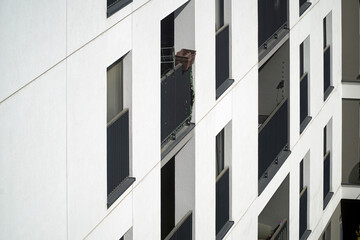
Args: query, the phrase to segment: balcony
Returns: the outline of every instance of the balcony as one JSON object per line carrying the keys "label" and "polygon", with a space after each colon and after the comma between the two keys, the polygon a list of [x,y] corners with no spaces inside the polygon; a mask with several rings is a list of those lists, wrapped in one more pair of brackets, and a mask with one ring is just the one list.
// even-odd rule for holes
{"label": "balcony", "polygon": [[161,134],[161,158],[163,161],[166,156],[170,158],[180,150],[192,136],[194,125],[191,121],[192,117],[192,108],[194,100],[192,65],[195,58],[195,51],[186,49],[186,46],[194,46],[194,33],[187,26],[196,20],[188,15],[193,13],[194,9],[194,5],[187,2],[161,20],[161,43],[160,47],[161,61]]}
{"label": "balcony", "polygon": [[342,185],[360,185],[360,121],[360,99],[343,99],[342,102]]}
{"label": "balcony", "polygon": [[263,59],[264,57],[278,45],[281,45],[282,40],[287,36],[289,31],[287,26],[288,20],[287,11],[288,13],[288,4],[287,0],[258,0],[258,38],[259,56],[259,60]]}
{"label": "balcony", "polygon": [[342,42],[342,59],[341,57],[342,66],[341,70],[342,74],[342,81],[351,84],[349,87],[353,87],[352,83],[353,84],[360,84],[360,43],[359,39],[360,31],[360,13],[359,9],[360,5],[359,1],[353,0],[341,0],[341,7],[342,15],[341,13],[342,22],[341,20],[342,28],[341,26]]}
{"label": "balcony", "polygon": [[274,176],[291,152],[288,149],[288,100],[284,99],[271,114],[270,116],[266,118],[265,122],[261,123],[261,119],[259,119],[261,124],[259,128],[258,143],[258,164],[259,190],[259,194],[263,191],[268,183]]}
{"label": "balcony", "polygon": [[[135,178],[129,176],[129,113],[128,109],[125,109],[116,116],[113,120],[108,123],[107,130],[107,174],[107,189],[108,197],[107,204],[109,208],[113,202],[114,203],[119,196],[128,189],[135,180]],[[114,169],[118,169],[115,172]]]}
{"label": "balcony", "polygon": [[289,207],[289,175],[284,180],[261,212],[258,217],[258,240],[268,240],[270,239],[275,240],[287,240],[289,236],[288,231]]}
{"label": "balcony", "polygon": [[216,240],[218,240],[223,239],[223,238],[229,230],[234,223],[235,222],[228,220],[230,219],[229,212],[230,212],[229,205],[229,167],[226,167],[218,176],[216,180]]}
{"label": "balcony", "polygon": [[300,194],[300,198],[299,203],[300,201],[299,216],[299,239],[302,240],[303,240],[307,239],[311,232],[311,231],[307,229],[307,221],[308,217],[307,214],[308,209],[307,192],[307,187],[304,187]]}
{"label": "balcony", "polygon": [[195,183],[195,139],[192,138],[181,148],[182,149],[169,159],[162,159],[161,164],[161,199],[160,203],[161,207],[161,239],[192,239],[192,213],[195,208],[195,195],[193,187]]}
{"label": "balcony", "polygon": [[162,158],[169,152],[170,152],[175,145],[189,133],[194,126],[191,122],[192,107],[193,101],[193,94],[191,82],[192,78],[191,68],[184,72],[182,69],[182,64],[179,64],[162,77],[161,82],[161,134],[162,154]]}
{"label": "balcony", "polygon": [[216,99],[217,99],[233,84],[234,80],[229,78],[230,72],[229,74],[230,69],[229,60],[229,25],[227,24],[219,29],[216,33]]}
{"label": "balcony", "polygon": [[309,110],[308,112],[309,107],[309,103],[308,84],[308,75],[307,73],[303,73],[305,74],[301,77],[300,84],[300,133],[302,133],[311,120],[312,119],[309,115]]}
{"label": "balcony", "polygon": [[166,237],[164,240],[192,240],[192,211],[189,211],[180,221],[174,228]]}
{"label": "balcony", "polygon": [[323,204],[323,208],[324,210],[331,199],[333,195],[333,192],[330,192],[331,175],[330,168],[330,159],[331,161],[330,155],[330,151],[328,151],[324,157],[323,170],[324,171],[323,176],[323,198],[324,200]]}
{"label": "balcony", "polygon": [[324,101],[325,101],[335,87],[331,86],[331,49],[329,44],[324,50],[324,60],[323,58],[324,64]]}

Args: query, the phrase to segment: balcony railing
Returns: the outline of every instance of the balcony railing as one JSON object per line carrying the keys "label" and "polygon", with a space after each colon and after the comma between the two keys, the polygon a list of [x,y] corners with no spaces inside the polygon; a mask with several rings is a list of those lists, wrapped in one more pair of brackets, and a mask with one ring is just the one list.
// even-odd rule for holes
{"label": "balcony railing", "polygon": [[258,144],[258,175],[259,179],[263,176],[267,175],[266,173],[271,164],[275,161],[278,156],[285,148],[286,151],[288,144],[288,100],[284,99],[260,127],[259,129]]}
{"label": "balcony railing", "polygon": [[331,49],[329,44],[324,50],[324,60],[323,58],[324,66],[324,100],[326,100],[333,88],[331,85]]}
{"label": "balcony railing", "polygon": [[287,22],[287,0],[258,0],[258,46],[260,47],[266,43],[269,39],[273,38],[278,31],[286,26]]}
{"label": "balcony railing", "polygon": [[287,240],[288,238],[288,234],[287,221],[285,218],[278,226],[276,229],[275,233],[273,235],[270,239],[271,240]]}
{"label": "balcony railing", "polygon": [[168,235],[164,240],[192,240],[192,211],[189,211],[180,221]]}
{"label": "balcony railing", "polygon": [[299,239],[302,239],[307,230],[307,187],[304,187],[300,194],[300,200],[299,219]]}
{"label": "balcony railing", "polygon": [[185,123],[190,122],[191,118],[191,73],[191,66],[187,71],[183,72],[182,68],[182,64],[178,64],[177,66],[162,77],[161,82],[161,142],[163,143],[167,141],[170,137],[175,136],[175,134]]}
{"label": "balcony railing", "polygon": [[107,128],[107,183],[108,203],[109,207],[136,179],[129,177],[129,113],[128,109],[125,109],[116,116],[113,120],[108,123]]}
{"label": "balcony railing", "polygon": [[222,93],[226,91],[226,90],[234,81],[231,79],[229,79],[230,72],[229,68],[229,25],[225,25],[217,31],[216,36],[216,98],[220,97]]}

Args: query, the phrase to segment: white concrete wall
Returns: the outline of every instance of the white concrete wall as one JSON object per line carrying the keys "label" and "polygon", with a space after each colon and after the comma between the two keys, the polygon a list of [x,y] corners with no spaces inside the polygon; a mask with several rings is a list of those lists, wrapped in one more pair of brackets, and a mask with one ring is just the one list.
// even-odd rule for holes
{"label": "white concrete wall", "polygon": [[54,1],[40,0],[35,2],[31,1],[20,1],[2,0],[0,3],[0,47],[1,45],[0,56],[1,61],[0,68],[1,77],[0,98],[0,102],[18,90],[37,78],[52,67],[53,67],[66,57],[66,0]]}
{"label": "white concrete wall", "polygon": [[43,75],[29,86],[18,92],[0,105],[0,231],[0,239],[14,240],[19,239],[67,239],[67,181],[66,177],[67,171],[66,148],[66,64],[62,63]]}
{"label": "white concrete wall", "polygon": [[[38,4],[29,3],[17,4],[8,1],[0,3],[0,28],[7,30],[0,33],[0,58],[4,64],[0,64],[0,169],[0,238],[9,239],[118,239],[132,227],[132,239],[160,239],[160,83],[160,20],[184,4],[186,0],[136,0],[109,18],[106,18],[106,1],[98,0],[88,4],[76,1],[41,2],[41,13]],[[309,239],[318,239],[341,197],[341,98],[344,94],[341,85],[341,53],[340,0],[314,0],[309,10],[299,18],[298,2],[290,0],[290,85],[290,156],[260,196],[258,196],[258,145],[258,71],[257,32],[257,1],[227,1],[231,6],[230,20],[231,24],[231,66],[234,83],[219,99],[215,100],[215,3],[207,0],[192,0],[183,11],[178,22],[193,24],[189,32],[195,36],[176,39],[197,51],[193,73],[195,88],[194,121],[196,125],[193,140],[194,172],[192,181],[194,233],[195,239],[215,239],[215,135],[231,121],[232,134],[231,171],[231,219],[235,222],[225,239],[256,239],[258,216],[289,173],[289,199],[290,239],[298,239],[298,209],[299,163],[305,155],[309,157],[308,176],[309,182],[309,228],[313,231]],[[126,87],[125,104],[130,109],[131,171],[137,181],[107,210],[106,201],[106,67],[130,51],[131,69],[126,75],[132,79]],[[299,44],[309,37],[310,115],[314,117],[303,134],[299,136]],[[323,212],[322,185],[322,129],[332,118],[332,174],[331,189],[335,194]],[[323,75],[322,20],[331,11],[332,20],[332,82],[335,88],[327,100],[323,101]],[[187,16],[191,18],[188,22],[181,18]]]}

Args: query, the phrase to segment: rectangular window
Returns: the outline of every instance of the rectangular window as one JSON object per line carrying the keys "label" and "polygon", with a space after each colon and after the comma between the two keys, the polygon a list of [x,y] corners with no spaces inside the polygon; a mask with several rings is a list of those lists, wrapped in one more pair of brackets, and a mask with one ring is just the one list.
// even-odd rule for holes
{"label": "rectangular window", "polygon": [[330,94],[334,88],[332,85],[331,74],[332,76],[332,56],[331,58],[332,52],[332,46],[331,48],[332,40],[332,33],[331,29],[332,23],[332,15],[330,12],[323,20],[323,49],[324,47],[323,54],[323,75],[324,97],[324,102]]}
{"label": "rectangular window", "polygon": [[220,131],[216,137],[216,239],[222,239],[230,229],[234,222],[230,220],[230,178],[229,157],[230,153],[226,152],[230,148],[229,143],[231,146],[231,124],[228,125]]}
{"label": "rectangular window", "polygon": [[303,159],[300,163],[300,193],[303,189],[304,185],[304,163],[303,165],[304,160]]}
{"label": "rectangular window", "polygon": [[225,0],[215,0],[215,16],[216,50],[216,81],[215,85],[216,89],[216,100],[233,84],[234,80],[230,78],[230,27],[229,22],[225,21],[231,18],[227,14],[225,17],[225,13],[230,13],[230,4],[226,4]]}
{"label": "rectangular window", "polygon": [[299,239],[303,239],[303,240],[307,239],[311,232],[312,231],[308,229],[308,198],[309,200],[308,193],[309,195],[308,190],[309,178],[308,174],[309,160],[309,152],[300,163],[300,183],[299,204]]}
{"label": "rectangular window", "polygon": [[309,64],[310,58],[309,59],[310,52],[309,48],[310,42],[309,36],[305,41],[301,43],[299,48],[299,52],[300,58],[299,56],[300,78],[300,134],[303,132],[311,120],[312,118],[309,113],[309,74],[310,62]]}
{"label": "rectangular window", "polygon": [[135,178],[129,177],[130,170],[129,161],[129,113],[128,109],[124,109],[123,82],[124,71],[123,70],[123,57],[107,68],[107,193],[108,197],[107,202],[109,208],[135,180]]}
{"label": "rectangular window", "polygon": [[324,153],[323,162],[323,199],[324,199],[323,204],[323,208],[324,210],[331,199],[333,195],[333,192],[331,192],[331,146],[330,142],[332,141],[330,135],[331,131],[332,121],[331,121],[324,127],[323,140],[324,144],[323,149],[323,155]]}
{"label": "rectangular window", "polygon": [[300,44],[300,79],[304,73],[304,42]]}
{"label": "rectangular window", "polygon": [[107,0],[107,17],[109,17],[118,11],[126,6],[132,2],[132,0]]}

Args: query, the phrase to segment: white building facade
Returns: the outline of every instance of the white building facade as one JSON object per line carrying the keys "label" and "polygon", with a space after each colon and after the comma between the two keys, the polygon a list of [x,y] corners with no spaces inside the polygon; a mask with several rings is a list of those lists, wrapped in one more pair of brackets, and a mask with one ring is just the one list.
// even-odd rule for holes
{"label": "white building facade", "polygon": [[[342,83],[342,2],[337,0],[280,1],[138,0],[127,1],[95,0],[88,3],[78,0],[64,1],[4,1],[0,2],[0,74],[0,239],[83,239],[136,240],[169,239],[178,233],[178,239],[189,239],[179,232],[183,231],[194,239],[263,239],[277,232],[292,240],[303,237],[304,218],[307,239],[319,239],[342,198],[356,199],[360,193],[359,187],[342,186],[342,98],[360,99],[359,83]],[[173,55],[183,49],[196,50],[195,62],[185,71],[174,62]],[[124,120],[118,131],[122,137],[113,134],[111,126]],[[261,9],[268,9],[275,22],[262,17]],[[259,40],[259,33],[273,26],[277,30],[265,35]],[[182,114],[181,123],[165,131]],[[173,90],[166,86],[179,78]],[[285,8],[285,19],[276,17]],[[307,84],[301,85],[305,75]],[[331,239],[341,239],[333,234]]]}

